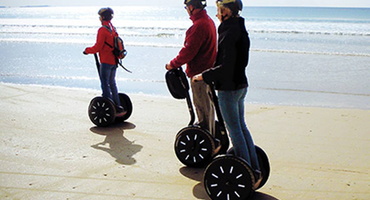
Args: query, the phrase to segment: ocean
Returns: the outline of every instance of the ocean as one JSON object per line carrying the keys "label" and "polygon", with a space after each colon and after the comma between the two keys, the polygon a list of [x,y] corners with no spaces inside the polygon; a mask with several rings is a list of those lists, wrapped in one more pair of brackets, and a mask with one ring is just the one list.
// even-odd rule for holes
{"label": "ocean", "polygon": [[[245,19],[251,42],[250,62],[247,69],[247,74],[250,84],[246,101],[253,104],[308,106],[343,108],[370,109],[370,8],[251,7],[245,7],[242,14]],[[100,7],[0,7],[0,82],[7,83],[69,87],[100,90],[100,85],[93,55],[82,55],[84,48],[95,43],[97,29],[101,26],[97,13]],[[129,94],[139,93],[149,95],[170,96],[165,83],[165,64],[175,57],[182,46],[186,30],[192,23],[183,7],[147,7],[121,6],[113,8],[116,14],[112,21],[125,42],[128,54],[124,61],[125,67],[131,70],[132,74],[119,68],[117,79],[119,90]],[[218,26],[215,7],[209,6],[206,10]]]}

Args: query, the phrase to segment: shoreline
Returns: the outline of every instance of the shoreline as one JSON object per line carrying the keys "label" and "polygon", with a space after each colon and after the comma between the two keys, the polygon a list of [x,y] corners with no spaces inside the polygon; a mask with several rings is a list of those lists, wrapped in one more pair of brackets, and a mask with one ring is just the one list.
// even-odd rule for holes
{"label": "shoreline", "polygon": [[[202,183],[202,169],[185,168],[176,158],[173,148],[176,133],[188,124],[189,116],[185,101],[145,95],[130,94],[134,107],[132,116],[124,123],[106,128],[97,128],[88,120],[87,109],[90,100],[100,92],[42,86],[14,85],[0,83],[0,121],[1,125],[0,192],[0,199],[160,199],[177,200],[208,199]],[[265,186],[255,195],[254,200],[297,199],[307,200],[324,198],[329,200],[346,199],[366,199],[370,197],[369,178],[370,123],[370,110],[307,107],[246,104],[246,120],[255,141],[269,156],[271,168],[271,175]]]}
{"label": "shoreline", "polygon": [[[279,103],[281,104],[273,103],[261,103],[257,102],[249,101],[250,98],[247,94],[247,98],[245,102],[247,106],[248,105],[261,106],[278,106],[295,107],[316,108],[339,109],[363,110],[370,110],[369,108],[361,107],[332,106],[322,105],[305,105],[289,104]],[[100,95],[100,89],[85,88],[81,87],[73,87],[54,85],[33,84],[19,83],[15,83],[1,82],[0,80],[0,85],[19,86],[25,86],[45,88],[52,88],[66,90],[74,90],[83,92],[96,93],[96,97]],[[177,101],[186,101],[184,100],[177,100],[173,98],[167,88],[163,89],[169,93],[166,95],[162,93],[160,94],[149,94],[142,92],[122,92],[131,95],[135,95],[152,97],[156,98],[160,98],[171,99]],[[356,96],[367,97],[366,95],[362,95],[348,93],[348,94],[344,93],[330,92],[310,91],[306,91],[310,93],[324,93],[328,94],[348,96],[348,95],[352,96]],[[298,92],[305,92],[305,91],[293,90],[287,90],[285,91]],[[260,88],[260,90],[266,90],[268,91],[273,89],[268,89]],[[250,90],[253,90],[253,87],[250,87]],[[163,83],[166,88],[165,81]],[[250,93],[250,91],[247,92]]]}

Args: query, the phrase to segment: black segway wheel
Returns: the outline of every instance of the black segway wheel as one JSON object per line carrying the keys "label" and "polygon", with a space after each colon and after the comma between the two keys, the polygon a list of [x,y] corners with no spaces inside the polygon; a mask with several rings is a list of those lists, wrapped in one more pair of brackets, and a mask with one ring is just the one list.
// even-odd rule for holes
{"label": "black segway wheel", "polygon": [[119,96],[121,105],[127,112],[124,116],[120,117],[116,117],[116,122],[122,122],[128,119],[131,115],[133,110],[133,106],[131,100],[128,95],[127,95],[123,93],[119,93]]}
{"label": "black segway wheel", "polygon": [[268,179],[270,174],[270,167],[269,160],[267,155],[260,147],[256,146],[256,152],[258,157],[260,168],[261,168],[262,180],[260,184],[257,188],[258,189],[264,186]]}
{"label": "black segway wheel", "polygon": [[110,125],[115,119],[116,110],[113,102],[110,100],[106,98],[102,97],[95,97],[95,98],[91,100],[88,111],[89,117],[92,122],[96,125],[100,127],[104,127]]}
{"label": "black segway wheel", "polygon": [[195,126],[191,126],[183,129],[177,134],[175,144],[175,152],[178,159],[185,165],[191,167],[201,167],[208,163],[212,159],[213,153],[215,149],[215,142],[211,135],[205,130]]}
{"label": "black segway wheel", "polygon": [[249,165],[243,160],[231,155],[222,155],[215,158],[207,167],[204,174],[204,185],[207,193],[212,200],[245,200],[249,198],[253,193],[252,185],[254,184],[255,180],[254,176],[253,171]]}

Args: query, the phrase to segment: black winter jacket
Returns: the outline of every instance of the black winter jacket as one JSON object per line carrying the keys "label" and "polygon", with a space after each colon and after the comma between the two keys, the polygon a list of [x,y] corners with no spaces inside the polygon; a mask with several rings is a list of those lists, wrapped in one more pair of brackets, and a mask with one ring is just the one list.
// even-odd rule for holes
{"label": "black winter jacket", "polygon": [[214,84],[217,90],[235,90],[243,88],[248,87],[248,81],[246,75],[246,68],[248,64],[249,58],[250,40],[247,32],[245,26],[244,18],[240,17],[234,17],[236,18],[231,18],[221,23],[218,29],[219,38],[218,41],[218,49],[215,67],[206,71],[202,73],[204,81],[208,84]]}

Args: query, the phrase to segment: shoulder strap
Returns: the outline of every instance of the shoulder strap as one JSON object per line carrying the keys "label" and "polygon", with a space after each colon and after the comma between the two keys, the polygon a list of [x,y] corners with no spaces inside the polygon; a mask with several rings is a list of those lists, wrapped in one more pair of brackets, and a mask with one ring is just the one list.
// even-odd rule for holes
{"label": "shoulder strap", "polygon": [[[117,60],[117,64],[119,65],[125,70],[130,73],[133,73],[125,67],[123,65],[119,60]],[[105,28],[111,33],[112,33],[112,31],[109,26],[105,25],[101,26]],[[114,47],[106,42],[105,43],[105,44],[112,48],[114,48]]]}
{"label": "shoulder strap", "polygon": [[[112,31],[109,26],[105,25],[101,26],[105,28],[111,33],[112,33]],[[110,47],[110,48],[114,48],[114,46],[110,45],[110,44],[106,42],[104,43]]]}
{"label": "shoulder strap", "polygon": [[103,25],[101,26],[105,28],[110,32],[112,32],[112,31],[109,26],[105,25]]}
{"label": "shoulder strap", "polygon": [[126,71],[130,73],[133,73],[125,67],[124,67],[122,63],[118,61],[118,65],[119,65]]}
{"label": "shoulder strap", "polygon": [[116,28],[112,25],[111,25],[113,29],[113,31],[110,26],[104,25],[101,26],[105,28],[111,33],[114,32],[117,34]]}

